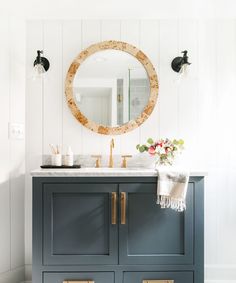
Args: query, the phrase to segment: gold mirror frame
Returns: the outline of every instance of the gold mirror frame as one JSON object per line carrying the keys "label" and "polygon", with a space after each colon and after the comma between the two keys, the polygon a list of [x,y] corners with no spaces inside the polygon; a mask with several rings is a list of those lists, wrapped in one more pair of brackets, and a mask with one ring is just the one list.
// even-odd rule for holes
{"label": "gold mirror frame", "polygon": [[[126,133],[138,127],[149,117],[153,110],[156,104],[158,93],[158,81],[156,72],[151,62],[145,54],[140,50],[134,46],[124,42],[110,40],[112,41],[106,41],[91,45],[86,49],[81,52],[74,60],[70,66],[66,76],[65,89],[65,93],[67,102],[70,109],[72,113],[79,122],[84,126],[91,130],[100,134],[109,135],[117,135],[121,134]],[[80,65],[91,55],[99,51],[105,50],[112,49],[126,52],[130,54],[136,58],[144,67],[147,73],[149,79],[150,85],[150,94],[148,102],[143,111],[135,120],[131,120],[123,125],[115,127],[111,127],[103,125],[98,124],[84,116],[77,106],[74,99],[73,92],[73,81],[76,73]]]}

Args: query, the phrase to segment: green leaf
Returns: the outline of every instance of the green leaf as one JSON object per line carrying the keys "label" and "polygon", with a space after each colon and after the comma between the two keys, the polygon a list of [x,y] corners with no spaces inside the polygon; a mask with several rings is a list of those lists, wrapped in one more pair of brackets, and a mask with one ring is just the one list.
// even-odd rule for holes
{"label": "green leaf", "polygon": [[140,146],[140,144],[137,144],[136,147],[137,150],[139,150]]}
{"label": "green leaf", "polygon": [[148,138],[147,143],[151,145],[155,143],[154,142],[152,138]]}
{"label": "green leaf", "polygon": [[147,146],[143,145],[139,147],[139,150],[142,154],[142,152],[146,151],[146,147]]}

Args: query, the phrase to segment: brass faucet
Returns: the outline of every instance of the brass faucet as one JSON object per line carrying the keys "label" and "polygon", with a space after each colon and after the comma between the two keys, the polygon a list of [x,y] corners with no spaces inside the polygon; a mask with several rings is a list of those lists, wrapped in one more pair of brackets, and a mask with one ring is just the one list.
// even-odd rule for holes
{"label": "brass faucet", "polygon": [[109,164],[109,168],[113,168],[114,167],[113,152],[114,144],[114,140],[113,137],[110,143],[110,149]]}

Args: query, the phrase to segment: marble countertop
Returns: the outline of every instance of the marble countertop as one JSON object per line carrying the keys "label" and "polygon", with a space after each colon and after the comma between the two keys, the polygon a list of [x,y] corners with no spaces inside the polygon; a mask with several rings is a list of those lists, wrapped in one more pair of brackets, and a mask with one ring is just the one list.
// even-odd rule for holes
{"label": "marble countertop", "polygon": [[[34,170],[30,173],[34,177],[106,177],[104,176],[111,177],[153,177],[157,176],[157,172],[155,169],[137,168],[81,168],[79,169],[40,169]],[[202,176],[206,176],[208,172],[201,170],[190,170],[190,176],[200,177]]]}

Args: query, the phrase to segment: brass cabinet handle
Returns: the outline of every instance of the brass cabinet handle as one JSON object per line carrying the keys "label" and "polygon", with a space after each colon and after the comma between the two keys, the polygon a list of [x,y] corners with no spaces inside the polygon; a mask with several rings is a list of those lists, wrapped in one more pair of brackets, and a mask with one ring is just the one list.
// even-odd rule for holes
{"label": "brass cabinet handle", "polygon": [[112,198],[111,203],[112,201],[112,205],[111,209],[112,209],[111,224],[115,225],[116,223],[117,225],[117,194],[116,192],[112,192]]}
{"label": "brass cabinet handle", "polygon": [[88,280],[90,281],[81,280],[77,281],[79,280],[73,281],[74,280],[70,280],[68,281],[63,281],[63,283],[95,283],[95,281],[92,281]]}
{"label": "brass cabinet handle", "polygon": [[127,202],[126,194],[125,192],[121,192],[121,223],[122,225],[126,224],[126,200]]}
{"label": "brass cabinet handle", "polygon": [[143,280],[142,283],[174,283],[174,280]]}

